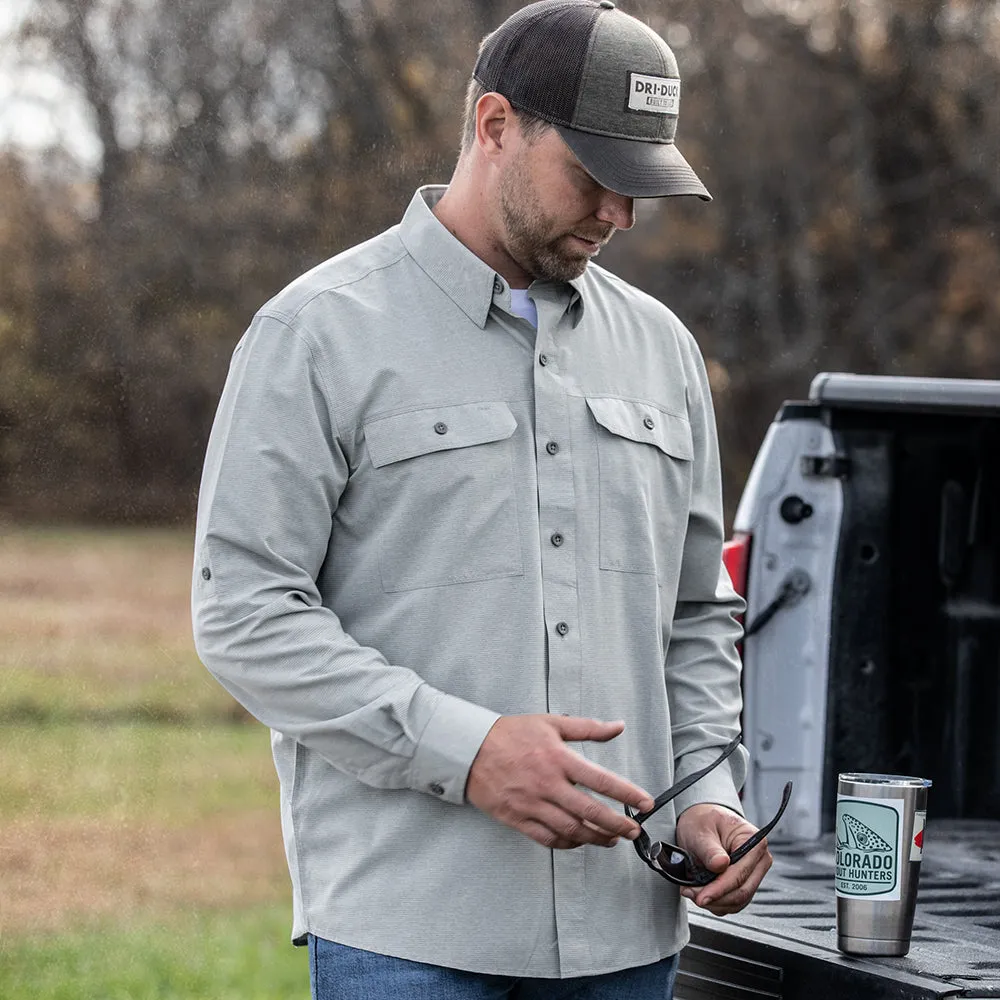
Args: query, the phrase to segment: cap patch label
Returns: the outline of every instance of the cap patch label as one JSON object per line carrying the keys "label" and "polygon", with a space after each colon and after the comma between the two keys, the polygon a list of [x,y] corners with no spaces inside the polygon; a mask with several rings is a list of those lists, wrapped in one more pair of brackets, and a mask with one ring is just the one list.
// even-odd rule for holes
{"label": "cap patch label", "polygon": [[629,71],[628,78],[629,91],[627,105],[629,110],[665,115],[679,115],[680,79],[645,75]]}

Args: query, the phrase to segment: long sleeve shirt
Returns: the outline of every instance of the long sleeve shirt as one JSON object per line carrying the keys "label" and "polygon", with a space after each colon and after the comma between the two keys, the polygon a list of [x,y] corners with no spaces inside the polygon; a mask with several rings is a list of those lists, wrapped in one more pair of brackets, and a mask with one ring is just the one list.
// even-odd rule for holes
{"label": "long sleeve shirt", "polygon": [[[509,285],[441,225],[431,210],[443,188],[418,190],[400,225],[308,271],[260,309],[235,351],[208,448],[198,507],[192,605],[196,646],[209,671],[272,732],[283,833],[293,889],[293,940],[313,934],[354,947],[444,966],[509,976],[562,977],[603,973],[651,962],[678,951],[688,934],[678,890],[646,868],[625,839],[614,848],[547,849],[485,815],[463,798],[469,769],[488,731],[501,714],[548,713],[625,720],[625,733],[609,743],[572,744],[582,755],[656,793],[709,761],[740,730],[739,615],[744,608],[723,567],[720,473],[711,397],[700,352],[690,334],[667,307],[594,264],[571,283],[535,281],[528,290],[539,315],[537,329],[512,311]],[[670,839],[676,815],[695,802],[713,801],[737,810],[747,760],[743,749],[646,823],[651,836]]]}

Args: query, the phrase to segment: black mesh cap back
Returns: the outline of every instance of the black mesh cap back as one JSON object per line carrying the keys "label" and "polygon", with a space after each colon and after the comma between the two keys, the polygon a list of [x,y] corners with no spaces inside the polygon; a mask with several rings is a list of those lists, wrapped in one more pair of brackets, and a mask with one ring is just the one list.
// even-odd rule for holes
{"label": "black mesh cap back", "polygon": [[542,0],[515,13],[484,41],[473,75],[485,87],[506,97],[514,107],[558,125],[571,126],[581,84],[582,73],[594,24],[602,9],[599,3],[588,0]]}

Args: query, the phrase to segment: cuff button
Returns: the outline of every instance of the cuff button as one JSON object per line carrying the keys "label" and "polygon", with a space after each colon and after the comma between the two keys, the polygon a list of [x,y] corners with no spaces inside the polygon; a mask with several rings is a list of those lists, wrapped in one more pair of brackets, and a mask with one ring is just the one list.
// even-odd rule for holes
{"label": "cuff button", "polygon": [[435,795],[440,796],[444,794],[445,790],[444,788],[440,783],[434,782],[428,786],[429,791]]}

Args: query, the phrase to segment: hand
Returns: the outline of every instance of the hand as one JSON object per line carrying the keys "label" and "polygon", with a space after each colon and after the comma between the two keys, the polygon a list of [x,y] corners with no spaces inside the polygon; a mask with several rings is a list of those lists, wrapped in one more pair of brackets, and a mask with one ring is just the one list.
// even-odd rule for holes
{"label": "hand", "polygon": [[496,820],[524,834],[548,848],[569,849],[588,843],[612,847],[621,835],[633,840],[639,833],[639,824],[575,787],[581,786],[641,810],[651,808],[654,800],[647,792],[608,770],[590,762],[567,746],[566,741],[609,741],[624,731],[624,722],[604,722],[583,718],[540,714],[502,716],[490,730],[471,766],[466,788],[467,800]]}
{"label": "hand", "polygon": [[710,871],[719,873],[719,877],[705,887],[683,888],[682,894],[718,917],[737,912],[749,903],[772,863],[766,839],[735,864],[730,864],[728,855],[755,833],[756,828],[735,812],[720,805],[701,803],[688,808],[678,818],[676,829],[677,842]]}

